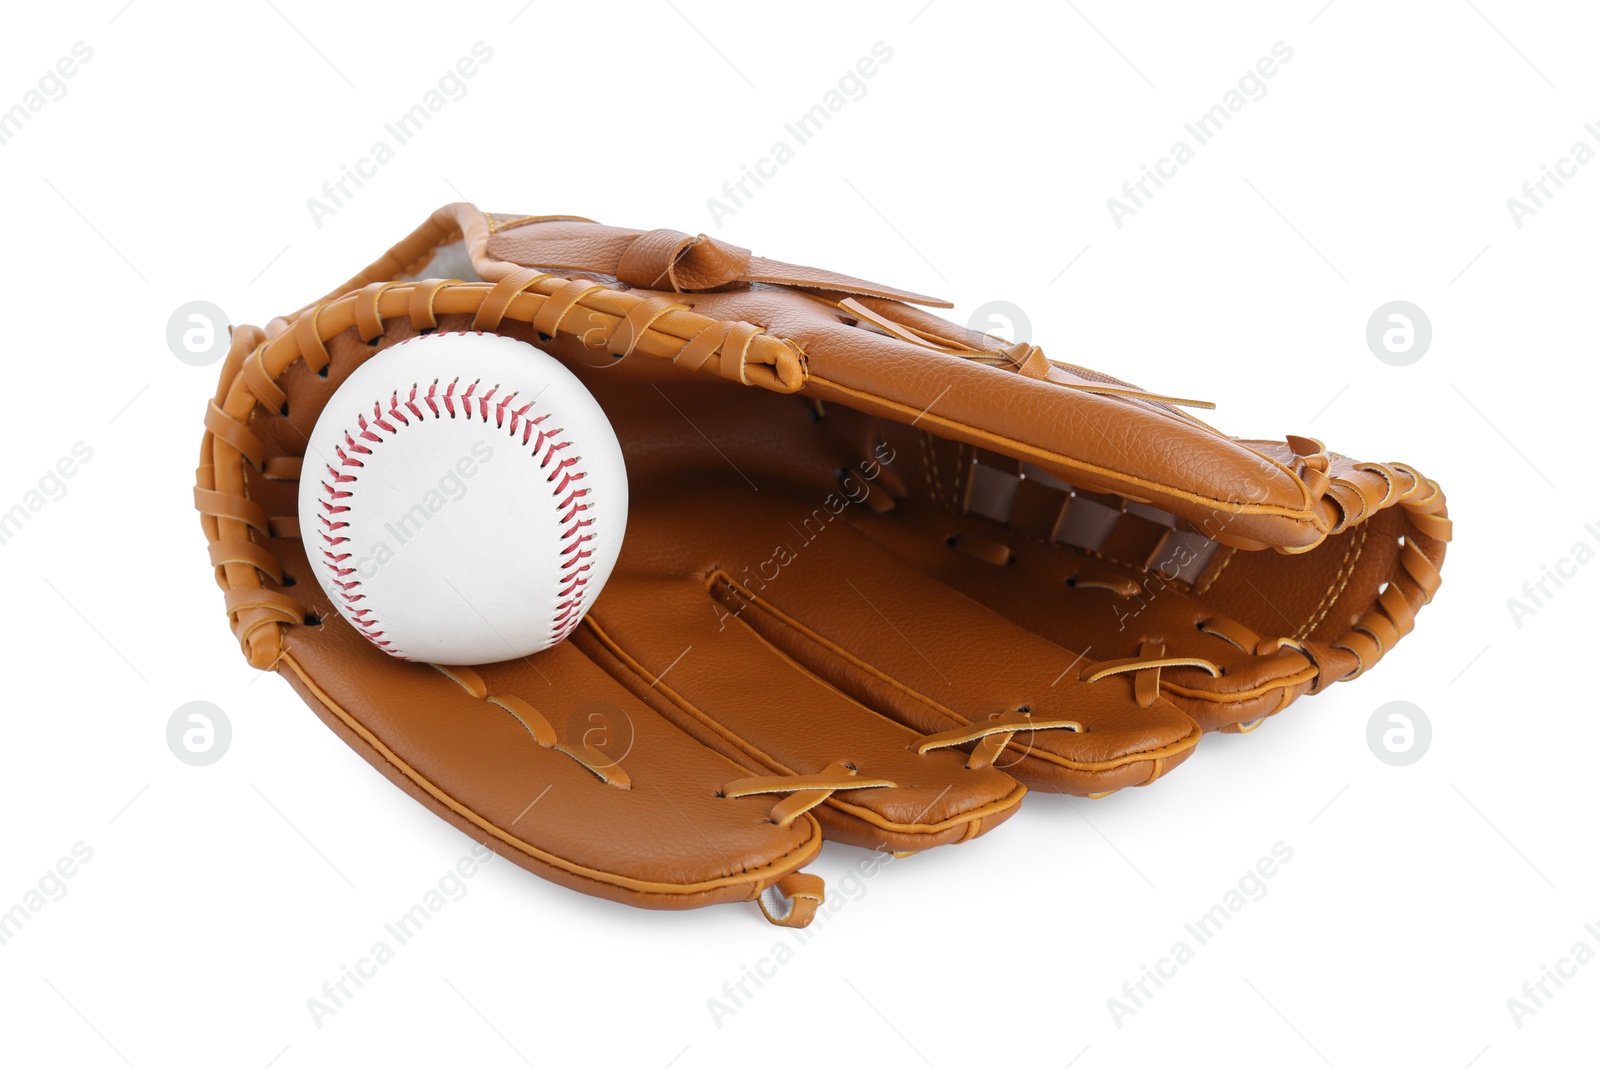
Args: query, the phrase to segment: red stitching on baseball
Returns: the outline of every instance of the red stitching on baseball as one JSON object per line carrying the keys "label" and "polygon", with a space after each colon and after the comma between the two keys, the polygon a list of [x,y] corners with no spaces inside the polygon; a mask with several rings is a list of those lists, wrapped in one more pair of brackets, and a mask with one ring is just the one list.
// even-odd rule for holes
{"label": "red stitching on baseball", "polygon": [[[350,526],[348,522],[327,517],[351,510],[349,505],[332,503],[353,496],[353,489],[335,489],[340,485],[357,482],[360,476],[339,469],[365,467],[357,456],[372,456],[373,450],[355,438],[376,444],[386,441],[374,428],[391,435],[412,424],[405,412],[422,422],[424,404],[436,419],[441,416],[440,405],[454,419],[458,402],[463,416],[473,419],[475,399],[478,419],[487,424],[490,420],[490,405],[499,385],[477,396],[478,380],[456,395],[458,380],[452,379],[441,396],[438,379],[431,382],[419,400],[417,384],[413,384],[405,401],[394,390],[387,404],[375,400],[370,421],[364,413],[357,416],[357,435],[342,430],[344,446],[334,446],[340,465],[325,464],[331,482],[321,482],[324,494],[317,502],[326,514],[317,517],[325,529],[318,532],[325,544],[323,566],[332,573],[331,581],[362,637],[402,659],[409,659],[391,648],[370,607],[356,608],[364,598],[360,579],[345,579],[357,569],[343,566],[351,553],[333,551],[351,539],[332,533]],[[542,429],[549,412],[529,417],[532,401],[509,413],[507,409],[517,396],[515,392],[503,396],[494,406],[494,426],[515,439],[520,422],[522,446],[532,445],[530,456],[539,460],[540,471],[553,467],[547,476],[561,527],[558,601],[552,610],[551,645],[566,639],[583,617],[591,566],[594,519],[585,517],[591,508],[588,488],[574,485],[587,477],[587,471],[572,469],[581,459],[573,455],[556,460],[556,454],[574,444],[559,437],[565,428]]]}

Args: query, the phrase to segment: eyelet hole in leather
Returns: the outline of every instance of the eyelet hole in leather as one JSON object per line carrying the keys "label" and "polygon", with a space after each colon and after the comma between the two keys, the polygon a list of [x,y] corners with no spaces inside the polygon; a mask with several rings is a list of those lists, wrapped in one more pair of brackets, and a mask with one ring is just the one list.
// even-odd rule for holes
{"label": "eyelet hole in leather", "polygon": [[304,617],[304,625],[309,626],[320,626],[323,621],[321,615],[313,611],[308,611]]}

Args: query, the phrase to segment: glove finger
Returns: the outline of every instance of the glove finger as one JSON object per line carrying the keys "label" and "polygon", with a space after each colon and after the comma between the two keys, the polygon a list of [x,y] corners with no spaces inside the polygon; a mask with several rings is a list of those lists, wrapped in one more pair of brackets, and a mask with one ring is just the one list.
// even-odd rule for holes
{"label": "glove finger", "polygon": [[[385,775],[445,820],[525,868],[563,885],[602,897],[652,908],[686,908],[768,894],[820,850],[821,829],[805,814],[781,827],[765,819],[770,805],[760,797],[718,797],[722,787],[747,772],[701,745],[642,704],[569,643],[525,659],[475,668],[440,668],[392,659],[367,642],[323,601],[315,605],[325,623],[287,628],[279,669],[328,726]],[[275,545],[301,592],[320,591],[292,540]]]}
{"label": "glove finger", "polygon": [[[1344,526],[1310,551],[1290,555],[1221,545],[1171,515],[1112,496],[1083,492],[1001,456],[962,456],[962,446],[933,440],[900,447],[901,455],[939,457],[923,470],[897,465],[910,496],[884,512],[853,508],[847,516],[854,526],[921,571],[1068,648],[1091,648],[1104,658],[1132,657],[1153,643],[1173,656],[1202,658],[1217,665],[1218,674],[1177,666],[1161,675],[1162,693],[1209,730],[1249,730],[1302,695],[1369,668],[1410,629],[1415,613],[1436,590],[1449,529],[1439,488],[1402,465],[1356,465],[1337,457],[1332,492],[1344,495]],[[965,485],[932,486],[928,470],[965,473]],[[958,509],[925,503],[939,497],[962,503]]]}
{"label": "glove finger", "polygon": [[[814,746],[819,739],[850,738],[869,721],[857,712],[854,729],[838,718],[813,722],[808,704],[791,704],[795,680],[806,679],[910,728],[914,736],[896,735],[897,743],[938,753],[940,745],[975,747],[968,763],[1000,765],[1010,775],[1057,790],[1089,795],[1153,781],[1189,753],[1200,731],[1192,719],[1154,694],[1156,668],[1086,681],[1101,664],[1049,641],[919,573],[835,517],[823,503],[768,482],[759,492],[729,495],[716,480],[653,480],[634,501],[631,521],[652,532],[651,540],[631,539],[590,619],[652,679],[670,667],[675,681],[698,652],[699,668],[675,685],[693,707],[721,709],[712,719],[722,721],[747,707],[736,733],[756,748]],[[664,595],[635,576],[676,574],[683,588],[667,626],[651,607]]]}
{"label": "glove finger", "polygon": [[1161,674],[1162,694],[1209,731],[1256,721],[1285,707],[1316,683],[1317,668],[1304,653],[1288,646],[1272,647],[1261,637],[1190,594],[1193,586],[1140,569],[1019,536],[1019,531],[976,514],[965,515],[906,501],[884,516],[857,509],[848,514],[852,525],[924,573],[1064,647],[1088,649],[1109,661],[1137,656],[1149,644],[1159,645],[1168,656],[1204,659],[1217,666],[1217,676],[1193,667],[1172,667]]}
{"label": "glove finger", "polygon": [[[505,219],[495,230],[468,208],[458,215],[481,277],[498,279],[519,267],[608,276],[721,324],[760,324],[728,335],[745,341],[725,346],[700,343],[713,335],[700,333],[660,353],[748,385],[755,382],[854,407],[886,419],[906,421],[971,444],[1032,456],[1066,476],[1092,478],[1101,488],[1159,501],[1180,514],[1202,517],[1216,507],[1235,509],[1234,535],[1270,545],[1309,546],[1319,535],[1304,486],[1291,469],[1178,411],[1181,400],[1147,392],[1091,370],[1051,363],[1035,345],[1010,345],[959,327],[903,302],[943,303],[831,272],[755,259],[714,239],[620,229],[572,219]],[[589,317],[550,314],[548,349],[584,365]],[[749,343],[751,329],[790,350],[781,362],[790,372],[773,376]],[[611,344],[616,352],[633,351],[634,331],[624,330],[625,345]]]}
{"label": "glove finger", "polygon": [[[702,574],[659,576],[619,567],[573,639],[643,700],[703,743],[772,781],[764,784],[774,805],[789,804],[798,794],[795,777],[820,775],[841,767],[848,773],[836,790],[819,790],[793,803],[817,803],[813,811],[830,839],[873,849],[907,853],[975,837],[1010,817],[1026,791],[1013,777],[994,767],[967,768],[967,755],[950,750],[914,753],[918,733],[880,714],[806,670],[713,599]],[[852,779],[874,784],[868,788],[847,788]]]}

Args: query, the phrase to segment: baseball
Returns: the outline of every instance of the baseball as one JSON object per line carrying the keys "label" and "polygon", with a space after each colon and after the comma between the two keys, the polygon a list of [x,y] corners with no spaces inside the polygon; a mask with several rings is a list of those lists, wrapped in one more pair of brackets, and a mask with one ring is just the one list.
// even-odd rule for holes
{"label": "baseball", "polygon": [[311,435],[299,488],[299,513],[306,552],[320,583],[342,616],[374,645],[396,658],[443,664],[479,664],[525,656],[561,642],[577,626],[606,581],[617,559],[626,523],[627,483],[620,445],[600,405],[562,363],[525,342],[496,334],[451,332],[412,337],[367,360],[333,393]]}

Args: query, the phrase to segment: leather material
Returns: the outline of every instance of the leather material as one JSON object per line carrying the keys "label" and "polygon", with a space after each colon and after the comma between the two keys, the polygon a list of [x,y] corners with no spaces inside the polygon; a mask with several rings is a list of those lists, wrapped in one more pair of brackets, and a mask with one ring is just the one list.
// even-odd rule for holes
{"label": "leather material", "polygon": [[[1450,527],[1440,489],[1403,464],[1360,464],[1299,436],[1276,442],[1234,440],[1185,413],[1186,402],[946,322],[917,306],[942,302],[846,275],[772,260],[704,235],[610,227],[567,216],[495,216],[452,204],[344,286],[263,330],[239,326],[207,417],[195,498],[234,632],[251,664],[280,672],[339,737],[439,816],[520,864],[565,886],[631,904],[669,909],[754,899],[772,922],[803,926],[823,897],[819,879],[798,872],[826,838],[900,854],[971,839],[1013,815],[1028,786],[1094,796],[1153,782],[1189,757],[1204,730],[1247,730],[1301,696],[1370,668],[1407,632],[1436,589]],[[357,366],[407,337],[433,330],[489,330],[526,340],[563,359],[602,404],[623,445],[632,501],[622,559],[570,641],[524,660],[454,669],[394,661],[369,646],[323,600],[300,541],[295,502],[307,434],[332,392]],[[471,260],[473,279],[430,278],[429,263],[452,247]]]}
{"label": "leather material", "polygon": [[485,254],[499,261],[549,269],[580,271],[610,277],[630,287],[673,292],[708,291],[754,283],[765,283],[949,307],[946,301],[868,282],[839,273],[755,257],[748,250],[702,235],[696,237],[668,229],[641,232],[582,221],[555,220],[535,225],[511,226],[500,231],[486,243]]}

